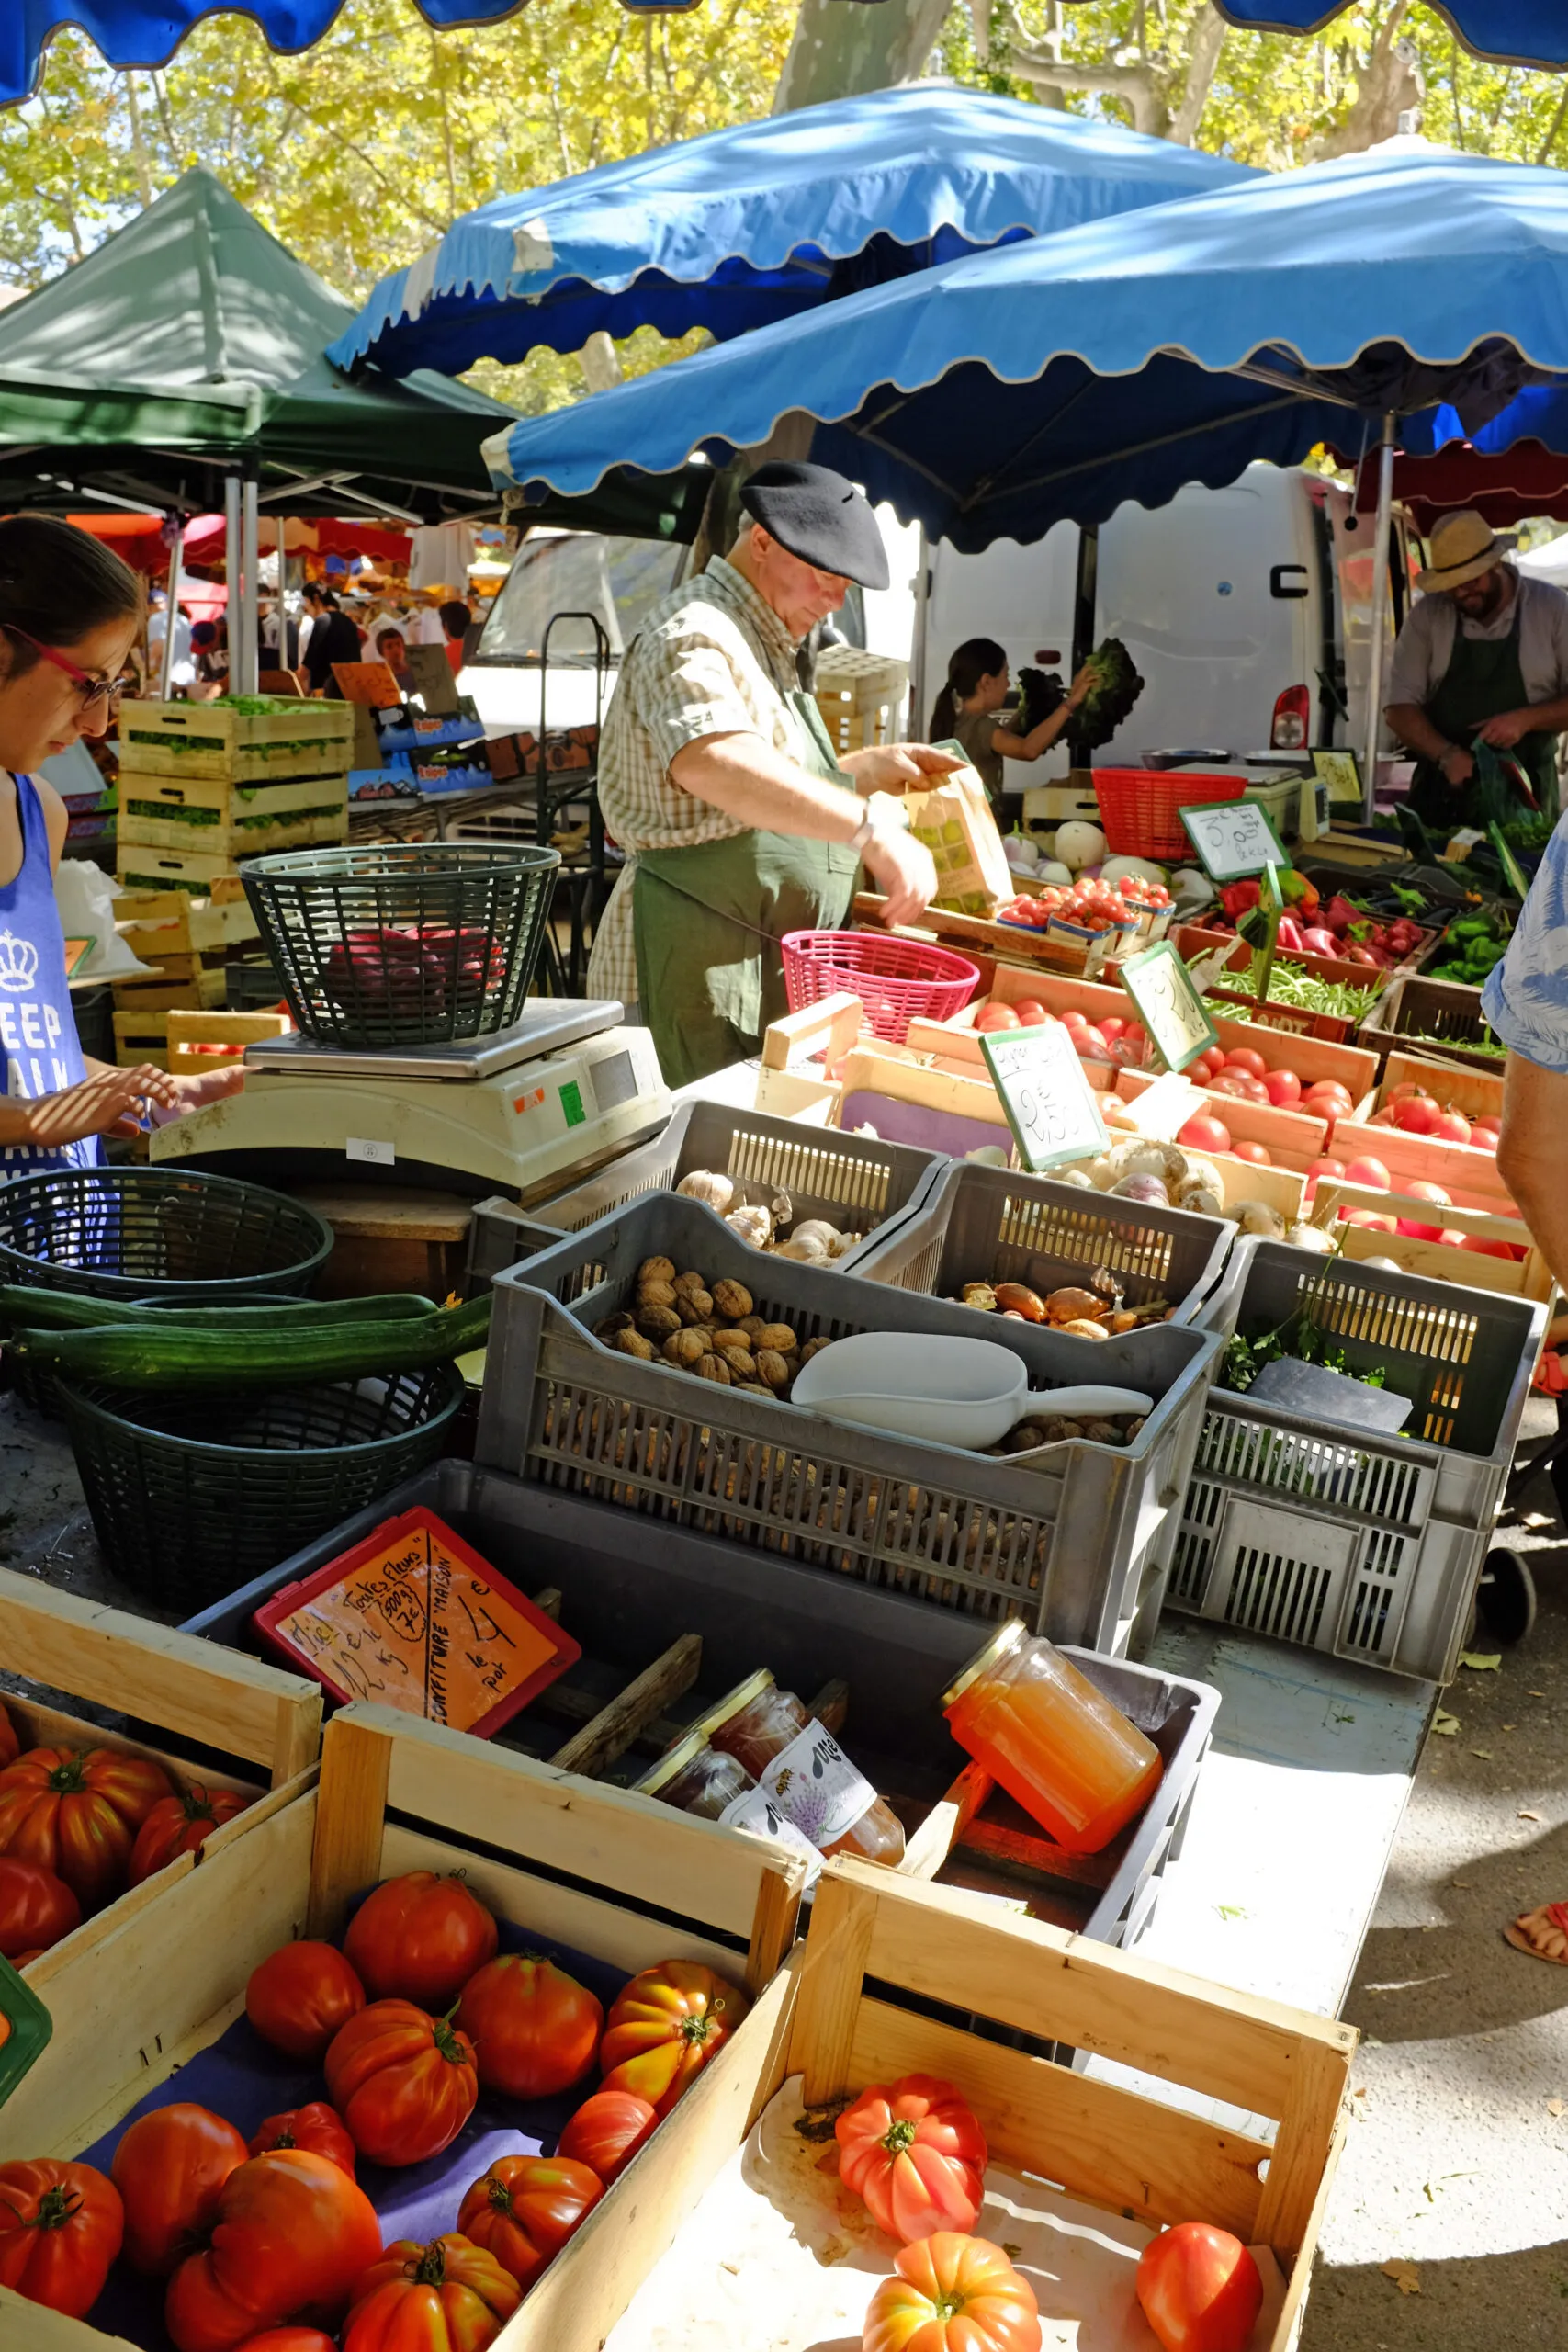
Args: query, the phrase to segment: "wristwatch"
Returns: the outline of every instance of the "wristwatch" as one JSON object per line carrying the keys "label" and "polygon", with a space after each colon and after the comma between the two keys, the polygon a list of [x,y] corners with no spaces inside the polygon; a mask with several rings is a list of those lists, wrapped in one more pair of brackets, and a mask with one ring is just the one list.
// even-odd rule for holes
{"label": "wristwatch", "polygon": [[871,815],[867,814],[847,845],[858,855],[863,857],[867,847],[875,837],[876,830],[874,821]]}

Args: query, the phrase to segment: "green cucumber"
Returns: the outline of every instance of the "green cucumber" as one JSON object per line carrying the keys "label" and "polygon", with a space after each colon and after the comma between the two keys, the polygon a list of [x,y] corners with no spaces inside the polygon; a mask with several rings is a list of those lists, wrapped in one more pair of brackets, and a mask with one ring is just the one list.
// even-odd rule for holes
{"label": "green cucumber", "polygon": [[488,1334],[491,1297],[404,1320],[328,1324],[320,1328],[254,1329],[236,1321],[224,1329],[164,1329],[164,1318],[63,1331],[21,1329],[14,1337],[21,1354],[73,1382],[148,1390],[281,1388],[399,1373],[451,1360],[482,1344]]}
{"label": "green cucumber", "polygon": [[107,1299],[73,1292],[15,1284],[0,1286],[0,1327],[62,1330],[154,1323],[165,1327],[220,1331],[231,1317],[242,1317],[245,1334],[275,1328],[309,1331],[320,1327],[411,1319],[435,1313],[434,1302],[418,1294],[390,1294],[335,1300],[301,1299],[251,1306],[236,1301],[182,1307]]}

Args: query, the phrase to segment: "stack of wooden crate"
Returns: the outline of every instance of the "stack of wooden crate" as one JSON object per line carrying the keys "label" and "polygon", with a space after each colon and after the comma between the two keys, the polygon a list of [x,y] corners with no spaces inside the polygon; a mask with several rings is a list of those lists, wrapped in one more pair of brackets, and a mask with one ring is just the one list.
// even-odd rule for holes
{"label": "stack of wooden crate", "polygon": [[114,982],[116,1059],[124,1068],[149,1062],[166,1067],[168,1014],[174,1010],[214,1012],[226,1004],[228,959],[254,949],[260,934],[239,877],[215,879],[209,898],[195,898],[186,889],[122,892],[116,902],[117,928],[134,954],[152,968],[150,975]]}
{"label": "stack of wooden crate", "polygon": [[130,701],[120,709],[118,872],[120,882],[141,889],[178,889],[207,896],[217,878],[234,875],[240,858],[280,850],[342,842],[347,836],[347,777],[353,748],[353,711],[348,704],[255,697],[259,709],[175,701]]}

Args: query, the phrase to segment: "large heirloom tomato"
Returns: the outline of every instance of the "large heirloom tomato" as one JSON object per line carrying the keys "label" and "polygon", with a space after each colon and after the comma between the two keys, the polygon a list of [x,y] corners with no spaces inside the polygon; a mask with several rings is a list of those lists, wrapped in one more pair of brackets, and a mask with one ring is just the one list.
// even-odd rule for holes
{"label": "large heirloom tomato", "polygon": [[655,2129],[660,2120],[650,2102],[631,2093],[601,2089],[587,2099],[570,2119],[558,2142],[557,2154],[587,2165],[607,2186],[616,2178]]}
{"label": "large heirloom tomato", "polygon": [[440,2015],[451,2007],[470,1977],[495,1955],[498,1944],[497,1922],[459,1875],[443,1876],[420,1870],[388,1882],[376,1888],[354,1916],[344,1940],[344,1952],[374,2001],[397,1996]]}
{"label": "large heirloom tomato", "polygon": [[940,2232],[972,2232],[980,2210],[987,2150],[982,2128],[952,2084],[917,2074],[887,2086],[871,2086],[835,2122],[841,2179],[864,2201],[877,2227],[907,2243]]}
{"label": "large heirloom tomato", "polygon": [[0,2164],[0,2283],[28,2300],[76,2319],[85,2317],[99,2296],[123,2238],[123,2209],[118,2190],[101,2172],[82,2164],[41,2159]]}
{"label": "large heirloom tomato", "polygon": [[896,2275],[879,2285],[869,2306],[863,2340],[863,2352],[1040,2352],[1043,2335],[1035,2296],[1001,2248],[982,2239],[946,2231],[901,2247],[896,2258]]}
{"label": "large heirloom tomato", "polygon": [[21,1955],[42,1951],[81,1924],[81,1905],[68,1886],[50,1869],[13,1855],[0,1855],[0,1955],[16,1963]]}
{"label": "large heirloom tomato", "polygon": [[246,1808],[251,1799],[224,1790],[210,1792],[195,1785],[186,1792],[161,1798],[147,1815],[136,1836],[129,1864],[129,1884],[135,1887],[184,1852],[196,1850],[215,1828]]}
{"label": "large heirloom tomato", "polygon": [[248,2144],[248,2154],[254,2156],[277,2148],[299,2147],[328,2158],[354,2177],[356,2170],[355,2145],[337,2113],[328,2103],[317,2101],[265,2119]]}
{"label": "large heirloom tomato", "polygon": [[586,2165],[558,2156],[501,2157],[465,2193],[457,2216],[458,2232],[493,2256],[523,2289],[528,2287],[604,2195],[604,2183]]}
{"label": "large heirloom tomato", "polygon": [[0,1766],[7,1764],[17,1757],[21,1751],[21,1742],[9,1711],[0,1703]]}
{"label": "large heirloom tomato", "polygon": [[320,2330],[308,2327],[284,2326],[250,2337],[234,2348],[234,2352],[337,2352],[333,2340]]}
{"label": "large heirloom tomato", "polygon": [[521,2301],[521,2289],[495,2257],[457,2233],[448,2233],[423,2245],[412,2240],[391,2243],[355,2286],[354,2301],[343,2336],[344,2352],[484,2352]]}
{"label": "large heirloom tomato", "polygon": [[1251,2252],[1231,2233],[1209,2224],[1188,2222],[1165,2230],[1145,2246],[1137,2267],[1135,2290],[1145,2317],[1165,2352],[1242,2352],[1250,2340],[1262,2301],[1262,2280]]}
{"label": "large heirloom tomato", "polygon": [[457,2022],[475,2044],[480,2081],[486,2087],[521,2099],[550,2096],[575,2085],[592,2067],[604,2025],[604,2008],[594,1995],[547,1958],[535,1954],[504,1953],[491,1961],[468,1982],[457,2007]]}
{"label": "large heirloom tomato", "polygon": [[368,2198],[348,2176],[327,2159],[299,2149],[273,2151],[240,2165],[223,2186],[210,2245],[182,2263],[168,2285],[164,2308],[165,2326],[177,2352],[234,2352],[252,2336],[292,2320],[332,2326],[344,2309],[355,2283],[380,2252],[380,2227]]}
{"label": "large heirloom tomato", "polygon": [[39,1747],[0,1769],[0,1849],[42,1864],[66,1882],[86,1911],[96,1910],[124,1888],[135,1836],[155,1804],[174,1792],[167,1775],[156,1762],[107,1748],[83,1750]]}
{"label": "large heirloom tomato", "polygon": [[136,2120],[124,2133],[115,2152],[111,2173],[125,2206],[125,2253],[133,2268],[152,2276],[166,2276],[209,2233],[226,2179],[247,2157],[246,2143],[237,2130],[222,2118],[197,2104],[183,2102],[153,2109]]}
{"label": "large heirloom tomato", "polygon": [[344,2025],[325,2054],[324,2068],[329,2095],[360,2153],[378,2163],[398,2167],[424,2162],[448,2146],[466,2123],[477,2102],[478,2082],[474,2051],[468,2039],[446,2020],[433,2018],[409,2002],[396,1999],[373,2003]]}
{"label": "large heirloom tomato", "polygon": [[662,2119],[748,2014],[750,2003],[745,1994],[702,1964],[670,1961],[640,1973],[625,1986],[611,2008],[600,2052],[604,2088],[630,2092],[648,2099]]}
{"label": "large heirloom tomato", "polygon": [[367,2003],[361,1981],[341,1951],[322,1941],[302,1940],[281,1947],[254,1970],[246,1987],[246,2012],[252,2025],[265,2041],[291,2056],[314,2063],[321,2060],[336,2034]]}

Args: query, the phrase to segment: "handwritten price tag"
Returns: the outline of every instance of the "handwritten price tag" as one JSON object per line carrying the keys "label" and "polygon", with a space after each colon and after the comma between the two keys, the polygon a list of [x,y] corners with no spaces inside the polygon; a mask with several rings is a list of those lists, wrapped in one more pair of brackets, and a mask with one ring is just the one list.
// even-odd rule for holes
{"label": "handwritten price tag", "polygon": [[1035,1173],[1108,1148],[1109,1138],[1091,1088],[1067,1030],[1054,1020],[1043,1028],[987,1034],[980,1038],[981,1049],[1025,1167]]}
{"label": "handwritten price tag", "polygon": [[1267,865],[1288,866],[1290,860],[1265,810],[1257,803],[1240,800],[1222,804],[1181,808],[1179,813],[1199,858],[1211,879],[1221,884],[1261,873]]}
{"label": "handwritten price tag", "polygon": [[1202,1052],[1218,1044],[1217,1035],[1182,959],[1169,942],[1162,942],[1118,967],[1122,986],[1133,1000],[1144,1025],[1168,1070],[1181,1071]]}

